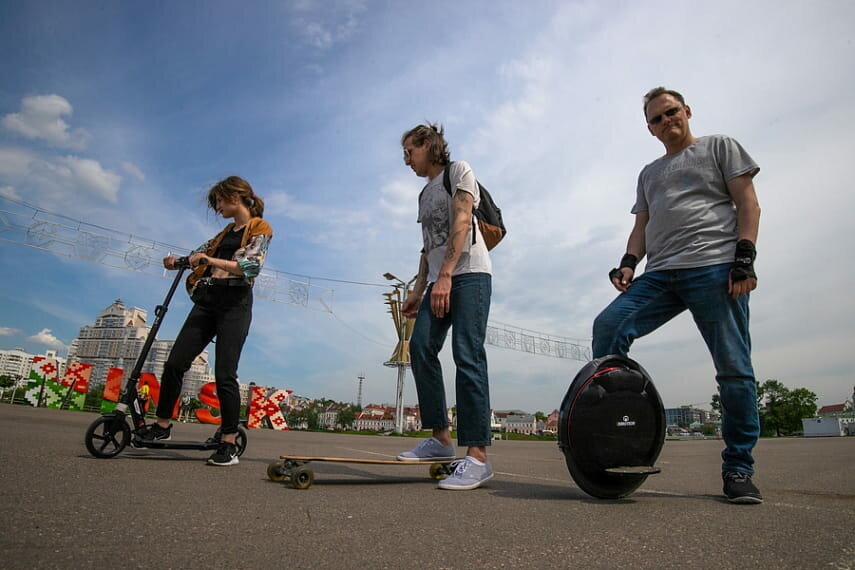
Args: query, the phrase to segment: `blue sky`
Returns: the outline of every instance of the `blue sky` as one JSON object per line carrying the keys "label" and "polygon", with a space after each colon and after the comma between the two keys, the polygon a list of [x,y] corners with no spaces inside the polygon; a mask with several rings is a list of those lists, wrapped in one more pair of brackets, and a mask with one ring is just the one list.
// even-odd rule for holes
{"label": "blue sky", "polygon": [[[762,166],[755,182],[763,211],[757,261],[760,284],[751,301],[755,369],[759,380],[776,378],[790,388],[805,387],[817,393],[820,405],[841,402],[852,394],[855,305],[851,299],[851,177],[844,173],[854,150],[849,134],[855,115],[853,5],[847,1],[674,3],[659,2],[313,2],[67,2],[6,0],[0,11],[0,194],[80,221],[190,250],[215,233],[222,222],[205,210],[203,196],[210,184],[232,173],[247,178],[267,203],[265,216],[275,228],[267,269],[312,277],[315,293],[324,289],[334,313],[257,300],[252,331],[241,364],[241,378],[314,396],[355,402],[358,374],[365,373],[364,401],[394,402],[396,372],[382,366],[394,347],[394,331],[382,298],[385,271],[407,279],[416,272],[420,242],[415,201],[423,183],[401,162],[400,133],[426,119],[444,123],[453,159],[466,159],[503,209],[510,235],[494,252],[493,321],[588,342],[592,319],[615,295],[605,276],[624,251],[638,170],[663,152],[642,121],[641,95],[659,84],[682,91],[693,111],[694,134],[726,133],[738,139]],[[168,280],[0,242],[0,348],[23,347],[32,352],[64,347],[116,297],[151,312],[168,288]],[[667,406],[708,402],[715,390],[711,361],[689,317],[685,315],[636,344],[631,354],[649,370]],[[548,411],[557,407],[581,363],[488,347],[493,407]],[[180,292],[161,330],[160,338],[174,338],[190,305]],[[450,398],[453,403],[451,355],[444,355]],[[404,402],[416,402],[409,375]]]}

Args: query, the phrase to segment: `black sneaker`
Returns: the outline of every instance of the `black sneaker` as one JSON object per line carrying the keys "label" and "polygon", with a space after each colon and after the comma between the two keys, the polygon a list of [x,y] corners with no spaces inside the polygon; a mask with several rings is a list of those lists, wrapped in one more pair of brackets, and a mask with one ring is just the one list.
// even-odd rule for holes
{"label": "black sneaker", "polygon": [[239,463],[237,448],[235,444],[227,442],[222,442],[215,453],[211,455],[207,464],[219,466],[225,466],[234,465]]}
{"label": "black sneaker", "polygon": [[208,444],[212,444],[214,443],[219,444],[222,440],[222,433],[221,428],[218,428],[215,432],[211,437],[207,438],[206,443]]}
{"label": "black sneaker", "polygon": [[723,474],[724,485],[722,490],[730,502],[742,504],[759,504],[764,501],[758,489],[751,481],[751,476],[745,473],[737,472],[727,472]]}
{"label": "black sneaker", "polygon": [[139,431],[138,434],[139,439],[146,441],[167,441],[171,439],[171,435],[172,423],[165,429],[155,422],[146,426]]}

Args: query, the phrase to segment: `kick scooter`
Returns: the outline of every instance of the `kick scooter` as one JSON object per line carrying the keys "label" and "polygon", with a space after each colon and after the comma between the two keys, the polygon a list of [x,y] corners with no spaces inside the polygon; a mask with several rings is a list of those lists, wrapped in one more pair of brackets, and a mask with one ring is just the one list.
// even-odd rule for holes
{"label": "kick scooter", "polygon": [[[127,445],[138,448],[173,449],[216,450],[221,442],[221,433],[219,428],[213,436],[204,441],[144,440],[139,436],[146,424],[143,409],[143,402],[137,390],[137,385],[142,372],[142,368],[162,322],[174,293],[184,273],[189,267],[189,257],[177,258],[174,265],[178,271],[162,304],[155,307],[155,318],[139,356],[128,380],[124,391],[113,412],[103,414],[88,427],[85,436],[85,444],[88,451],[96,458],[111,458],[120,454]],[[242,455],[247,445],[247,434],[243,428],[239,426],[235,442],[238,456]]]}

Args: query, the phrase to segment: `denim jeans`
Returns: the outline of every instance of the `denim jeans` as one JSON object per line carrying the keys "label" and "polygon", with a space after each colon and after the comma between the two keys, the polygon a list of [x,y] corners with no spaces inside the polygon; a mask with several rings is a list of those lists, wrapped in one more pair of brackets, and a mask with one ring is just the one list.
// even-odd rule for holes
{"label": "denim jeans", "polygon": [[722,453],[723,471],[739,471],[750,475],[754,473],[752,451],[760,434],[755,378],[750,355],[751,345],[749,330],[749,299],[747,294],[732,300],[727,291],[728,277],[732,264],[726,263],[707,267],[647,272],[634,280],[628,291],[619,295],[595,320],[593,330],[593,357],[597,358],[610,354],[627,355],[633,341],[650,333],[685,310],[689,310],[713,358],[722,406],[722,434],[726,447]]}
{"label": "denim jeans", "polygon": [[237,372],[241,352],[251,324],[253,295],[251,287],[206,286],[198,285],[206,288],[198,297],[174,343],[163,369],[160,397],[156,413],[158,418],[167,419],[171,417],[176,402],[180,395],[184,375],[194,360],[216,336],[215,353],[215,375],[217,396],[220,404],[222,434],[229,434],[238,432],[240,408],[240,396]]}
{"label": "denim jeans", "polygon": [[428,287],[418,313],[410,342],[411,363],[416,385],[423,427],[430,429],[449,427],[444,383],[439,355],[450,327],[452,328],[452,348],[456,371],[456,393],[458,444],[465,447],[488,446],[491,442],[490,419],[490,404],[486,352],[484,347],[491,295],[491,275],[484,273],[470,273],[452,277],[450,311],[440,320],[431,311],[430,300],[433,284]]}

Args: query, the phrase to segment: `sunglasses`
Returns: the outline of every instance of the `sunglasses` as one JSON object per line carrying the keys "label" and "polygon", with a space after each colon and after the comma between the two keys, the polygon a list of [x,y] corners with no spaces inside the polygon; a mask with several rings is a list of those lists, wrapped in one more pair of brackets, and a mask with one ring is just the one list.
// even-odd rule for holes
{"label": "sunglasses", "polygon": [[410,155],[410,150],[406,148],[404,148],[403,151],[403,158],[405,162],[409,161],[410,159],[411,153]]}
{"label": "sunglasses", "polygon": [[683,107],[673,107],[660,114],[655,116],[648,120],[648,124],[654,125],[658,124],[662,121],[665,116],[672,117],[678,113]]}

